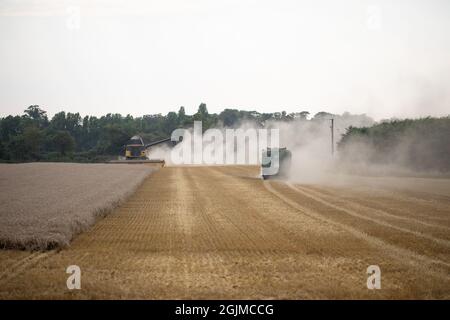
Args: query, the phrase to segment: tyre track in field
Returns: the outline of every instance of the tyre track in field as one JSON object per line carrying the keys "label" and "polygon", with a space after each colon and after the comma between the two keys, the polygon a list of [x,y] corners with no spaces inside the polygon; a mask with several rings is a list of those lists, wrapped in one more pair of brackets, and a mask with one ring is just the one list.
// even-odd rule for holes
{"label": "tyre track in field", "polygon": [[[299,215],[297,209],[291,206],[272,193],[268,193],[262,180],[254,177],[250,168],[235,167],[231,168],[225,167],[215,167],[214,170],[220,171],[223,177],[230,176],[249,186],[250,191],[254,196],[249,199],[244,205],[240,206],[244,213],[247,206],[258,208],[258,216],[253,217],[253,221],[260,221],[271,228],[272,232],[278,233],[277,237],[282,237],[288,239],[279,247],[278,251],[285,247],[287,243],[292,243],[296,246],[294,252],[309,255],[316,255],[337,258],[343,257],[357,261],[371,260],[373,255],[365,253],[369,249],[366,242],[359,239],[355,239],[353,235],[335,225],[328,223],[323,223],[314,216],[306,215]],[[358,247],[358,251],[352,250],[348,250],[349,246],[354,248]],[[241,173],[237,177],[235,174],[237,170]],[[258,200],[253,202],[253,198]],[[377,254],[382,255],[382,251]],[[249,224],[253,224],[250,220]],[[316,279],[320,281],[324,279]]]}
{"label": "tyre track in field", "polygon": [[4,269],[0,274],[0,285],[4,285],[11,280],[22,274],[33,267],[37,266],[43,260],[48,258],[52,256],[56,253],[56,249],[51,251],[45,252],[38,251],[34,252],[19,260],[13,262]]}
{"label": "tyre track in field", "polygon": [[[424,233],[397,226],[390,223],[361,214],[360,214],[353,210],[332,203],[329,198],[318,195],[317,192],[311,191],[304,188],[300,186],[294,185],[291,183],[286,183],[287,186],[293,190],[302,194],[324,205],[346,213],[357,218],[372,222],[380,225],[386,227],[390,228],[395,229],[402,232],[411,234],[437,243],[441,245],[446,247],[450,247],[450,241],[434,237]],[[377,212],[379,216],[389,217],[392,218],[392,215],[384,212]],[[407,220],[407,218],[403,218],[402,220]]]}
{"label": "tyre track in field", "polygon": [[[311,210],[290,199],[277,191],[269,181],[264,181],[263,183],[267,190],[292,207],[296,209],[301,213],[317,219],[318,220],[333,225],[350,233],[354,236],[367,242],[376,247],[383,249],[387,249],[391,252],[390,256],[395,259],[403,261],[412,265],[420,269],[425,269],[424,272],[431,272],[437,276],[447,280],[450,272],[450,264],[417,253],[408,249],[402,248],[386,242],[376,237],[370,235],[345,224],[336,221],[325,217],[323,215],[316,211]],[[430,266],[433,268],[426,268]],[[440,270],[436,270],[437,267]]]}
{"label": "tyre track in field", "polygon": [[[192,250],[207,250],[217,252],[223,248],[223,244],[221,240],[221,231],[218,227],[220,224],[212,218],[213,217],[205,212],[207,208],[204,205],[205,197],[201,190],[198,187],[198,183],[194,180],[199,178],[197,177],[188,168],[181,171],[183,183],[191,195],[193,200],[188,210],[192,214],[193,224],[193,228],[192,233],[199,235],[197,239],[190,239],[192,242]],[[176,168],[172,170],[181,170]]]}
{"label": "tyre track in field", "polygon": [[[442,202],[438,201],[443,196],[437,196],[437,199],[433,199],[433,195],[423,193],[419,193],[428,199],[408,196],[406,191],[401,192],[394,190],[385,191],[377,189],[373,194],[370,190],[354,192],[342,187],[338,189],[329,187],[308,185],[306,189],[312,190],[331,197],[344,197],[345,199],[354,203],[376,209],[380,209],[384,211],[388,211],[395,212],[395,216],[407,218],[413,218],[424,223],[428,224],[433,227],[450,230],[449,225],[442,225],[443,222],[447,222],[450,214],[450,203]],[[432,213],[432,215],[428,214],[419,214],[417,211]]]}
{"label": "tyre track in field", "polygon": [[[187,169],[188,182],[192,184],[192,188],[198,192],[197,197],[202,208],[202,218],[208,226],[214,226],[214,231],[208,236],[215,235],[220,235],[217,242],[218,248],[222,248],[232,251],[244,251],[261,252],[261,244],[265,243],[268,248],[283,248],[282,241],[270,237],[270,231],[257,220],[250,216],[246,206],[240,206],[242,200],[234,195],[229,193],[225,187],[226,177],[219,175],[213,169],[207,168],[202,168],[202,171],[207,170],[208,174],[202,173],[201,177],[194,174],[201,171],[195,168]],[[242,183],[236,178],[232,178],[233,182]],[[246,213],[237,216],[240,211]],[[248,224],[249,218],[253,223]],[[248,229],[252,226],[252,230]],[[274,243],[275,239],[278,242]]]}
{"label": "tyre track in field", "polygon": [[[180,197],[193,200],[188,202],[183,215],[189,215],[188,219],[181,218],[182,224],[192,222],[193,227],[186,236],[188,254],[181,257],[181,267],[180,274],[182,278],[184,296],[189,297],[189,290],[196,289],[200,286],[205,286],[205,283],[212,282],[217,275],[221,275],[222,282],[228,277],[239,277],[235,270],[230,269],[229,262],[239,256],[238,261],[245,257],[251,257],[260,258],[269,255],[275,258],[277,253],[265,248],[265,241],[270,243],[270,239],[261,237],[257,234],[252,233],[248,228],[256,225],[248,225],[245,218],[247,211],[242,211],[243,218],[239,218],[233,212],[238,212],[236,199],[232,198],[226,187],[227,181],[223,181],[215,171],[204,168],[173,168],[179,177]],[[200,279],[195,270],[204,269],[205,264],[214,270],[214,274],[203,275]],[[271,244],[272,248],[280,247],[281,243]],[[233,182],[241,183],[233,177]],[[255,268],[254,273],[259,272]]]}
{"label": "tyre track in field", "polygon": [[[233,257],[240,255],[244,257],[279,259],[287,254],[306,254],[305,246],[320,252],[320,246],[312,243],[303,238],[299,238],[295,231],[286,228],[281,224],[281,220],[268,219],[271,215],[282,219],[279,208],[274,209],[265,207],[263,202],[250,201],[250,198],[263,199],[267,198],[266,191],[261,184],[261,180],[249,175],[249,167],[213,167],[202,168],[207,174],[203,173],[203,178],[208,177],[212,184],[208,185],[208,181],[202,181],[197,176],[198,190],[207,195],[206,200],[217,210],[208,214],[214,215],[218,214],[235,228],[234,233],[226,232],[230,234],[238,234],[245,237],[243,241],[239,241],[238,246],[229,252],[225,252],[226,256]],[[317,273],[307,275],[317,284],[326,282],[321,274]],[[302,297],[311,299],[315,296],[310,290],[301,289]],[[273,267],[274,275],[279,272],[279,265]],[[257,266],[252,267],[254,274],[260,272]],[[229,174],[235,169],[243,175]],[[197,179],[191,175],[190,181]],[[226,199],[223,203],[221,199]],[[223,211],[218,210],[221,207]]]}
{"label": "tyre track in field", "polygon": [[[349,213],[346,207],[339,206],[339,208],[334,207],[327,201],[309,196],[300,190],[295,190],[298,188],[291,188],[286,184],[287,187],[295,192],[304,199],[311,200],[324,208],[315,210],[323,215],[327,215],[331,217],[335,220],[350,226],[396,246],[406,248],[414,248],[412,251],[424,256],[430,256],[434,259],[448,264],[449,254],[448,245],[443,245],[437,241],[433,241],[424,237],[419,237],[409,232],[403,232],[394,228],[390,227],[390,222],[386,225],[385,221],[381,221],[381,224],[375,221],[368,220],[364,215],[365,211],[358,213],[354,210],[350,210],[353,215]],[[327,212],[326,208],[330,208],[332,211]],[[382,228],[375,226],[383,224]],[[343,212],[344,215],[338,214]],[[424,232],[420,234],[426,234]]]}
{"label": "tyre track in field", "polygon": [[384,217],[409,223],[413,223],[421,225],[428,228],[439,229],[450,231],[450,228],[446,226],[426,222],[417,218],[413,217],[409,217],[390,213],[386,210],[380,209],[376,207],[373,203],[372,206],[366,204],[362,204],[352,198],[344,197],[344,200],[340,200],[337,194],[332,195],[328,192],[324,192],[320,190],[316,187],[312,187],[303,185],[302,186],[288,182],[287,184],[293,187],[315,195],[327,201],[332,202],[338,203],[344,201],[349,206],[361,211],[368,212],[366,211],[372,212],[377,215],[384,216]]}
{"label": "tyre track in field", "polygon": [[[241,177],[237,177],[229,174],[224,174],[218,167],[208,167],[208,174],[216,180],[222,181],[220,190],[227,200],[225,206],[229,206],[230,202],[233,204],[233,208],[223,215],[231,223],[244,234],[253,238],[254,246],[260,252],[269,251],[275,253],[294,252],[298,251],[298,245],[288,237],[286,235],[286,230],[279,225],[268,219],[262,214],[264,209],[249,201],[252,194],[257,194],[259,190],[252,185],[253,180],[248,181]],[[240,213],[245,211],[245,215]],[[248,172],[248,169],[244,168]]]}

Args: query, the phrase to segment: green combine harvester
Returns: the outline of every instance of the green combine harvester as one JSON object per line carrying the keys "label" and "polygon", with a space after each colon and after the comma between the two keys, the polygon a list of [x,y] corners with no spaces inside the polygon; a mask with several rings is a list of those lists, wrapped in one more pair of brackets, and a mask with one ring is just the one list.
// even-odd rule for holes
{"label": "green combine harvester", "polygon": [[268,148],[262,151],[261,173],[262,179],[270,179],[278,177],[284,178],[288,177],[291,164],[292,153],[286,148]]}

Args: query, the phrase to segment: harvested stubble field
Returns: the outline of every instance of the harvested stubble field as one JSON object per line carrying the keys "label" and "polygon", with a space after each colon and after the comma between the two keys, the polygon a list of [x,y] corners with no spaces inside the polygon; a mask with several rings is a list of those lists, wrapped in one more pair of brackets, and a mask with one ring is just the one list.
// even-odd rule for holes
{"label": "harvested stubble field", "polygon": [[[442,184],[449,184],[448,180],[420,180],[426,189],[391,188],[378,181],[374,187],[366,183],[360,188],[344,186],[303,185],[274,181],[263,181],[257,178],[258,167],[236,167],[166,167],[150,175],[129,199],[86,232],[76,237],[69,247],[61,251],[29,252],[10,250],[0,250],[0,298],[68,298],[196,299],[274,298],[285,299],[347,298],[450,298],[450,195],[442,192]],[[65,268],[74,264],[81,267],[81,290],[67,290]],[[368,290],[366,269],[370,265],[379,265],[382,273],[381,290]]]}
{"label": "harvested stubble field", "polygon": [[44,163],[31,163],[29,164],[0,164],[0,201],[1,205],[0,216],[0,247],[8,248],[44,249],[64,246],[68,244],[74,235],[85,230],[94,223],[97,218],[109,212],[128,196],[133,193],[136,187],[145,179],[152,169],[145,166],[90,164]]}

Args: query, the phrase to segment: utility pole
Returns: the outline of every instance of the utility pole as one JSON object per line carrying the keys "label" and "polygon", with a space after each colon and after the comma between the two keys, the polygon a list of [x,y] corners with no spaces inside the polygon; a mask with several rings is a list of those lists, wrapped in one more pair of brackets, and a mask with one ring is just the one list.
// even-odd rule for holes
{"label": "utility pole", "polygon": [[330,119],[331,123],[331,127],[330,125],[331,133],[331,155],[334,156],[334,118],[332,118]]}

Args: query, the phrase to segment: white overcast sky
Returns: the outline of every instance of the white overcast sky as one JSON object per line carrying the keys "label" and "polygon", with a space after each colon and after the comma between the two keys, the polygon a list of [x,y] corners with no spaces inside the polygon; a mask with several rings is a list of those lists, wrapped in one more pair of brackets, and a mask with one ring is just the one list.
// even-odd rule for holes
{"label": "white overcast sky", "polygon": [[60,110],[96,115],[115,113],[138,115],[177,111],[183,104],[189,114],[195,112],[200,102],[206,102],[210,112],[218,112],[225,108],[239,108],[264,112],[309,110],[312,114],[318,111],[364,113],[379,118],[450,114],[450,0],[397,0],[393,1],[331,0],[302,1],[298,0],[171,0],[149,1],[115,0],[60,1],[40,0],[0,0],[0,116],[19,114],[30,104],[39,104],[52,115]]}

